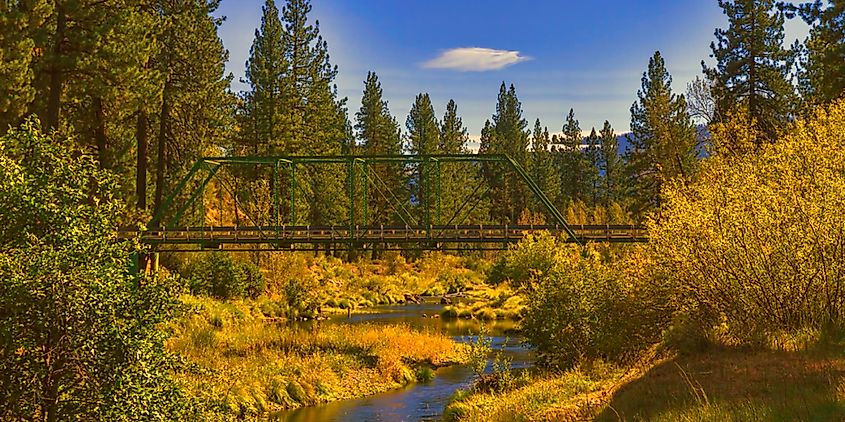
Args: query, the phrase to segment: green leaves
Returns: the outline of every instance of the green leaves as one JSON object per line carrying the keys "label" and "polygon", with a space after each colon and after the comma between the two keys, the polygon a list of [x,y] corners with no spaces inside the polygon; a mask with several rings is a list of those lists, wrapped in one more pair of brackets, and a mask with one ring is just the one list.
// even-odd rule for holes
{"label": "green leaves", "polygon": [[626,155],[628,175],[632,183],[631,190],[636,194],[634,207],[636,212],[643,214],[653,210],[661,204],[661,189],[675,178],[686,179],[691,178],[696,162],[696,130],[687,111],[684,96],[672,93],[671,78],[659,50],[650,58],[648,69],[643,75],[641,90],[637,93],[638,99],[631,107],[631,133],[628,138],[631,146]]}
{"label": "green leaves", "polygon": [[36,121],[31,120],[0,138],[0,167],[6,176],[0,179],[0,280],[0,391],[0,418],[23,419],[30,418],[136,420],[181,418],[186,405],[170,380],[171,357],[163,350],[163,334],[156,328],[174,314],[177,289],[173,281],[154,277],[140,280],[128,273],[130,254],[139,251],[136,243],[116,241],[116,230],[123,209],[114,196],[115,184],[113,175],[100,169],[92,157],[82,155],[60,139],[41,134]]}

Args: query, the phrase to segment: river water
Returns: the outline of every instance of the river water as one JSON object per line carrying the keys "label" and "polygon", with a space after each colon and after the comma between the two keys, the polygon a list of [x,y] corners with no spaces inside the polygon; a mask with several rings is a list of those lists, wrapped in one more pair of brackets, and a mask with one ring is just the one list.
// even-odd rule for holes
{"label": "river water", "polygon": [[[455,391],[470,384],[473,376],[471,368],[461,365],[437,369],[435,378],[427,383],[414,383],[404,388],[357,399],[344,400],[280,413],[274,416],[278,420],[292,422],[323,422],[358,421],[388,422],[435,421],[440,419],[448,400]],[[430,317],[442,310],[442,305],[431,303],[417,304],[379,307],[377,313],[361,314],[333,318],[320,323],[381,323],[390,324],[403,323],[420,330],[434,330],[453,337],[457,342],[473,342],[481,326],[476,320],[446,320]],[[521,338],[509,334],[516,324],[511,321],[493,321],[485,324],[487,336],[491,338],[493,349],[512,359],[512,367],[516,369],[530,367],[535,359],[530,350],[521,345]]]}

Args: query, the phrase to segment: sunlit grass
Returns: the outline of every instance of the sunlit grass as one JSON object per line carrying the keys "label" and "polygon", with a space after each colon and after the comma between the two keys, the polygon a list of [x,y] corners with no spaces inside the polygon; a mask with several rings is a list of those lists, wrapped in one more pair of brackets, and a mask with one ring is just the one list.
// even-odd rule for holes
{"label": "sunlit grass", "polygon": [[359,397],[399,387],[417,381],[418,375],[428,380],[433,374],[421,368],[434,368],[465,360],[464,348],[439,333],[419,332],[403,325],[342,325],[328,324],[312,329],[301,329],[267,322],[258,311],[243,302],[224,303],[208,299],[185,297],[185,301],[198,310],[172,326],[173,333],[167,345],[170,350],[187,359],[194,368],[178,376],[188,392],[212,404],[221,412],[233,415],[254,415],[341,399]]}

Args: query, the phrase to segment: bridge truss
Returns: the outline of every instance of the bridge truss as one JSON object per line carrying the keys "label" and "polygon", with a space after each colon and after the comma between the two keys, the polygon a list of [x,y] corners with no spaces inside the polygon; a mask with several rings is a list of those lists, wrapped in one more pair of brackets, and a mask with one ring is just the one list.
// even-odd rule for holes
{"label": "bridge truss", "polygon": [[[506,155],[484,154],[461,154],[457,155],[299,156],[251,157],[211,157],[198,160],[172,190],[144,231],[124,230],[121,235],[128,237],[140,235],[141,241],[158,249],[194,251],[227,250],[329,250],[341,248],[362,249],[377,248],[381,250],[406,249],[472,250],[501,249],[531,233],[545,230],[557,234],[571,242],[642,242],[648,238],[641,227],[613,225],[570,226],[555,206],[520,164]],[[442,201],[442,170],[449,166],[463,166],[465,170],[480,171],[481,167],[496,168],[509,182],[525,186],[548,219],[544,224],[512,224],[470,221],[474,211],[490,189],[481,178],[461,203],[445,207]],[[337,195],[337,201],[346,205],[345,220],[316,224],[303,224],[302,203],[320,195]],[[419,198],[411,198],[391,192],[376,170],[386,166],[397,166],[407,172],[418,172],[425,175],[416,179]],[[343,176],[344,192],[315,192],[314,174],[331,177]],[[392,214],[389,224],[377,224],[370,202],[373,196],[390,205],[379,212]],[[208,212],[207,202],[218,201],[215,213]],[[226,216],[224,202],[234,209]],[[247,180],[253,182],[252,188],[243,185]],[[315,168],[331,171],[314,172]],[[249,207],[247,203],[262,205]]]}

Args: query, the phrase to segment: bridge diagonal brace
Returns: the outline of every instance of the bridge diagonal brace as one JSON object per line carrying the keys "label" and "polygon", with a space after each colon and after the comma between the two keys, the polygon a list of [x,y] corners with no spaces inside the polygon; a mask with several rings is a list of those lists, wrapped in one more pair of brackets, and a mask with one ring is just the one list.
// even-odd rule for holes
{"label": "bridge diagonal brace", "polygon": [[[193,178],[196,173],[202,168],[206,167],[205,160],[197,160],[189,171],[180,181],[177,185],[169,194],[163,203],[156,212],[149,224],[149,227],[158,228],[164,216],[165,211],[169,210],[178,195],[182,192],[189,180]],[[160,183],[163,181],[159,181],[156,183]]]}
{"label": "bridge diagonal brace", "polygon": [[555,218],[558,224],[560,224],[574,243],[581,245],[581,243],[577,236],[567,223],[562,215],[539,187],[531,178],[518,162],[509,156],[505,156],[506,161],[510,164],[511,168],[515,171],[528,186],[529,188],[547,209]]}
{"label": "bridge diagonal brace", "polygon": [[204,167],[208,170],[208,174],[198,187],[194,190],[189,199],[179,208],[174,216],[169,222],[168,227],[174,227],[181,218],[185,211],[204,193],[205,189],[210,181],[219,170],[221,168],[221,164],[215,164],[209,168],[207,162]]}

